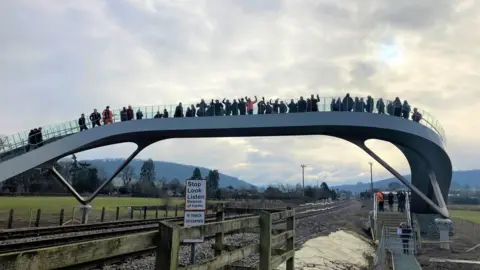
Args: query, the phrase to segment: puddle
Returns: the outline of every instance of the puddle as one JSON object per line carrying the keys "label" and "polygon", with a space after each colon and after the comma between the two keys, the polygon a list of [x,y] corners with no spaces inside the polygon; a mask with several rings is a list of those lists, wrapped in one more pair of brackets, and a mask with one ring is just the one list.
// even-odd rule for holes
{"label": "puddle", "polygon": [[[308,270],[329,270],[333,269],[344,270],[359,270],[368,269],[370,265],[372,256],[375,256],[375,250],[368,240],[353,232],[345,231],[338,231],[326,236],[322,236],[306,241],[300,250],[295,251],[295,269]],[[285,262],[276,269],[283,270],[287,267]]]}

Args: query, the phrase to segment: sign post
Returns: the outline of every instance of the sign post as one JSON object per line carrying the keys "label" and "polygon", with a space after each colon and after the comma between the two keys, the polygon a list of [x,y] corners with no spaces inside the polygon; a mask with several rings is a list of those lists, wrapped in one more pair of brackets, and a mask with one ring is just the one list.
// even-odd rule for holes
{"label": "sign post", "polygon": [[[184,227],[194,226],[199,225],[203,225],[205,222],[205,218],[207,207],[207,181],[203,179],[201,180],[185,180],[185,200],[184,223]],[[200,243],[204,241],[204,236],[200,236],[202,237],[191,239],[185,239],[184,243],[191,243],[191,250],[190,263],[193,264],[195,263],[195,243]]]}

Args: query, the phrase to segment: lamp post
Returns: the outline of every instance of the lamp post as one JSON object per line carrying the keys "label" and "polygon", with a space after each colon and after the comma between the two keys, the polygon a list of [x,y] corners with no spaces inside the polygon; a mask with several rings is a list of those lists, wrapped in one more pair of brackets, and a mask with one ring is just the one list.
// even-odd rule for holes
{"label": "lamp post", "polygon": [[370,182],[371,186],[370,184],[372,198],[372,200],[374,195],[373,190],[373,170],[372,166],[373,168],[373,163],[371,162],[369,162],[370,168],[371,184]]}
{"label": "lamp post", "polygon": [[304,178],[304,170],[307,165],[303,164],[301,164],[302,172],[302,194],[303,198],[305,195],[304,191],[305,193]]}

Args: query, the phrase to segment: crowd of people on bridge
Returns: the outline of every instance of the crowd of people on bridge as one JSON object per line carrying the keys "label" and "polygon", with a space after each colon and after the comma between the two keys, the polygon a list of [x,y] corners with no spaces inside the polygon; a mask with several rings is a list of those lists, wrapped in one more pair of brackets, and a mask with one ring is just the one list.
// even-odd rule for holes
{"label": "crowd of people on bridge", "polygon": [[[203,98],[198,104],[189,106],[185,108],[181,102],[176,106],[173,114],[173,118],[190,117],[221,116],[253,115],[256,106],[256,114],[281,114],[292,113],[315,112],[320,111],[318,104],[321,97],[312,95],[308,98],[301,97],[295,102],[292,98],[288,103],[278,99],[272,100],[268,100],[263,97],[259,100],[256,95],[252,98],[247,97],[236,99],[211,100],[207,103]],[[407,100],[403,100],[403,104],[397,96],[394,101],[387,104],[384,100],[380,98],[375,103],[373,98],[369,95],[366,99],[357,97],[353,98],[347,93],[344,98],[332,99],[329,110],[332,111],[361,112],[384,114],[410,119],[416,122],[420,122],[422,116],[415,107],[412,112]],[[101,114],[96,109],[90,114],[89,119],[92,127],[110,124],[114,122],[114,114],[108,105]],[[139,109],[135,112],[131,106],[124,107],[120,112],[120,121],[140,120],[144,118],[143,112]],[[88,129],[88,122],[83,113],[77,122],[81,131]],[[162,111],[157,111],[153,118],[170,118],[170,112],[165,109]],[[321,110],[326,111],[326,107]]]}
{"label": "crowd of people on bridge", "polygon": [[39,147],[40,147],[43,145],[43,141],[42,128],[40,127],[30,130],[30,131],[28,135],[28,139],[27,152],[34,148]]}
{"label": "crowd of people on bridge", "polygon": [[[260,99],[255,96],[252,98],[246,96],[238,99],[211,100],[207,102],[203,99],[195,105],[187,106],[185,109],[181,102],[176,106],[173,112],[173,118],[190,117],[221,116],[253,115],[256,108],[256,114],[278,114],[329,111],[325,106],[329,106],[330,111],[360,112],[385,114],[406,119],[410,119],[415,122],[420,122],[423,116],[415,107],[412,112],[408,101],[404,100],[403,103],[397,96],[393,102],[386,102],[381,98],[376,101],[370,96],[365,99],[361,97],[352,98],[348,93],[342,98],[332,99],[330,104],[323,104],[324,108],[319,108],[318,102],[322,99],[317,95],[312,95],[307,98],[301,97],[296,101],[292,99],[288,102],[278,99],[273,100],[263,97]],[[115,115],[108,105],[106,107],[100,114],[96,109],[88,116],[88,120],[83,112],[78,120],[78,125],[81,131],[88,130],[89,126],[93,127],[115,123]],[[144,113],[139,109],[135,112],[131,106],[124,107],[120,112],[120,121],[140,120],[144,118]],[[43,145],[43,140],[42,129],[38,128],[30,131],[28,141],[27,150]],[[162,111],[157,111],[153,118],[170,118],[170,112],[165,109]]]}

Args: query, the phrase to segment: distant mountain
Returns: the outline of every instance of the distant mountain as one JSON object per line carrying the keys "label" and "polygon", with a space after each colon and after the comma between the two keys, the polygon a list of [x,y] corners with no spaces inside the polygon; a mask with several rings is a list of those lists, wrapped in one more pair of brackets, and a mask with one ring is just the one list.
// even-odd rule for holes
{"label": "distant mountain", "polygon": [[[156,179],[166,178],[169,182],[175,178],[176,178],[183,182],[183,181],[191,176],[195,166],[159,161],[153,161],[155,165],[156,175]],[[82,160],[82,162],[86,162],[104,170],[107,175],[112,175],[116,169],[120,166],[124,159],[97,159],[93,160]],[[235,188],[247,188],[253,186],[252,184],[231,176],[220,173],[220,179],[219,183],[220,187],[226,187],[231,186]],[[133,168],[137,177],[140,173],[141,166],[143,165],[144,160],[135,159],[131,161],[129,165]],[[201,167],[199,168],[203,177],[207,176],[209,169]]]}
{"label": "distant mountain", "polygon": [[[455,188],[460,187],[467,185],[471,187],[480,187],[480,170],[470,170],[466,171],[455,171],[453,172],[451,188]],[[370,189],[370,182],[361,182],[361,183],[346,185],[342,185],[334,186],[334,188],[343,190],[347,190],[353,192],[362,192]],[[389,183],[394,182],[399,182],[398,178],[390,178],[374,182],[374,188],[387,188]],[[410,181],[411,179],[411,175],[404,175],[405,178]]]}

